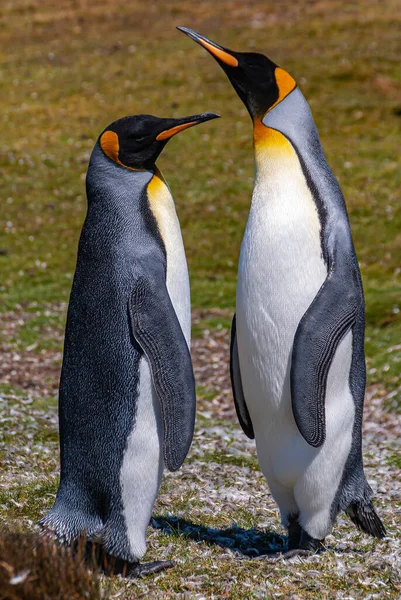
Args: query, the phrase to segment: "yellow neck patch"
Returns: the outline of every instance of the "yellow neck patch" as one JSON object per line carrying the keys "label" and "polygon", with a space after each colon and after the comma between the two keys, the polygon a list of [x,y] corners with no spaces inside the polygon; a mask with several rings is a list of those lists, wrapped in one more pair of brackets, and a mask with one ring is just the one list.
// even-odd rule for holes
{"label": "yellow neck patch", "polygon": [[164,244],[167,256],[174,256],[178,238],[177,227],[179,233],[180,231],[174,203],[170,190],[162,174],[156,166],[154,174],[147,187],[147,194],[150,208],[154,216],[161,236]]}
{"label": "yellow neck patch", "polygon": [[160,198],[166,187],[168,187],[160,170],[155,166],[154,174],[152,178],[148,184],[147,189],[148,195],[152,202],[156,202]]}
{"label": "yellow neck patch", "polygon": [[109,130],[104,132],[100,139],[100,145],[103,151],[112,161],[125,168],[134,171],[139,170],[132,167],[125,165],[120,161],[119,156],[119,140],[118,135],[114,132]]}
{"label": "yellow neck patch", "polygon": [[259,153],[268,151],[271,154],[279,154],[282,156],[288,156],[294,153],[293,147],[287,138],[280,132],[274,129],[265,126],[259,118],[254,119],[254,145],[256,158]]}

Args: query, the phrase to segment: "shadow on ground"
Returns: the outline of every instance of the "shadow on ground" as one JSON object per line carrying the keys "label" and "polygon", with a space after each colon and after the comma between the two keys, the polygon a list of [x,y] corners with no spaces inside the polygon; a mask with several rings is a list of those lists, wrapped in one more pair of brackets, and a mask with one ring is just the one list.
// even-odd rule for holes
{"label": "shadow on ground", "polygon": [[235,526],[225,529],[216,529],[200,525],[174,516],[168,517],[157,516],[151,519],[151,525],[167,534],[178,536],[182,536],[197,541],[201,541],[211,545],[216,545],[248,557],[255,557],[263,555],[286,551],[287,547],[287,537],[271,531],[262,531],[254,529],[243,529]]}

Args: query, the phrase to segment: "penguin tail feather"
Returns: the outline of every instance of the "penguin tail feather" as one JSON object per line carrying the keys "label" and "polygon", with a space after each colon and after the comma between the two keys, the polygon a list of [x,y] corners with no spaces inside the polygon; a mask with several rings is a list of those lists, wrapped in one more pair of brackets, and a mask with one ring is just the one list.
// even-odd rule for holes
{"label": "penguin tail feather", "polygon": [[345,511],[357,528],[374,537],[381,539],[386,536],[386,530],[381,520],[377,514],[371,501],[362,500],[357,502],[351,503]]}
{"label": "penguin tail feather", "polygon": [[82,537],[93,540],[101,536],[103,524],[99,517],[89,515],[84,512],[62,508],[56,505],[38,522],[43,534],[51,536],[61,543],[70,544],[74,541]]}

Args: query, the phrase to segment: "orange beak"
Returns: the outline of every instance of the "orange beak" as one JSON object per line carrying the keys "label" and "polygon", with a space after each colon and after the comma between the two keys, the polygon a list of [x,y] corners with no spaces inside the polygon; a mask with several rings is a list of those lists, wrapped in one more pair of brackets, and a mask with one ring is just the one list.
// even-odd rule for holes
{"label": "orange beak", "polygon": [[179,119],[174,119],[168,120],[171,122],[172,126],[164,130],[157,135],[156,140],[161,141],[169,139],[181,131],[206,121],[221,117],[215,113],[208,112],[197,115],[186,117]]}
{"label": "orange beak", "polygon": [[231,52],[206,38],[190,28],[180,26],[176,28],[181,31],[187,35],[196,42],[203,46],[214,58],[226,65],[233,67],[238,67],[238,60]]}

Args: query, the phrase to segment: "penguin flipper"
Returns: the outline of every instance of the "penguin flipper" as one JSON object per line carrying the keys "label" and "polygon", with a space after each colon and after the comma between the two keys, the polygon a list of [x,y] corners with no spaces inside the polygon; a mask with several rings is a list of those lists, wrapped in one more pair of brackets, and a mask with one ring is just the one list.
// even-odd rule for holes
{"label": "penguin flipper", "polygon": [[184,461],[192,442],[195,419],[196,404],[195,383],[190,352],[165,284],[147,275],[140,275],[135,282],[129,303],[129,313],[133,334],[149,360],[154,385],[160,403],[164,426],[163,452],[165,464],[170,471],[178,470]]}
{"label": "penguin flipper", "polygon": [[238,419],[243,430],[247,437],[251,439],[255,437],[252,423],[245,399],[242,385],[239,361],[236,333],[236,314],[234,314],[232,322],[231,334],[230,357],[230,373],[234,402]]}
{"label": "penguin flipper", "polygon": [[337,348],[344,336],[354,325],[363,300],[356,282],[350,285],[350,279],[339,269],[330,272],[315,298],[303,316],[298,326],[294,339],[290,377],[291,386],[292,408],[297,427],[306,441],[313,447],[319,447],[324,443],[326,435],[325,406],[326,383],[330,367]]}

